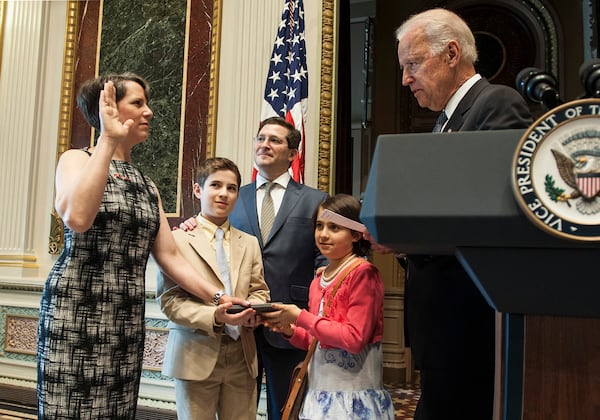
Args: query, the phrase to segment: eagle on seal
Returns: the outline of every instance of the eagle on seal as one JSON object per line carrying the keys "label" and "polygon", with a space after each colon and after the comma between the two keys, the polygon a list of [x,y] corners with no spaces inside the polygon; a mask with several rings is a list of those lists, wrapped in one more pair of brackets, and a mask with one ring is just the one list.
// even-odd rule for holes
{"label": "eagle on seal", "polygon": [[551,149],[553,155],[560,175],[564,182],[569,186],[574,189],[570,194],[563,193],[558,197],[559,201],[567,202],[572,199],[582,198],[577,201],[576,208],[583,214],[597,214],[600,210],[600,202],[596,199],[600,194],[600,157],[588,150],[576,151],[570,157],[555,149]]}

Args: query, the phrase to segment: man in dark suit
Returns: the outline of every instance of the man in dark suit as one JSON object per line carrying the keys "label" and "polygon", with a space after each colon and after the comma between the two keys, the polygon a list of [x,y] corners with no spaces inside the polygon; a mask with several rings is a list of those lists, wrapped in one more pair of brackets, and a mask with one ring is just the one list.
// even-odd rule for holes
{"label": "man in dark suit", "polygon": [[[312,216],[319,204],[327,197],[326,193],[295,182],[287,171],[298,152],[301,133],[283,118],[271,117],[262,122],[254,142],[254,158],[258,173],[256,181],[241,187],[238,200],[230,216],[230,221],[233,226],[258,238],[261,246],[264,268],[264,276],[271,292],[271,300],[295,304],[306,309],[308,298],[308,288],[317,268],[327,263],[315,245]],[[268,419],[272,420],[281,418],[281,409],[284,405],[293,369],[304,357],[306,352],[293,347],[279,334],[259,326],[255,331],[259,362],[258,386],[260,391],[263,368],[266,375]],[[264,231],[263,209],[266,205],[264,201],[266,193],[271,195],[274,218],[269,232]]]}
{"label": "man in dark suit", "polygon": [[[415,420],[461,419],[492,420],[493,412],[495,345],[495,315],[455,256],[408,255],[403,262],[406,269],[406,305],[407,339],[412,350],[416,366],[421,372],[421,395],[415,415]],[[526,128],[532,121],[527,105],[515,90],[507,86],[493,85],[476,73],[474,65],[478,57],[473,35],[464,21],[454,13],[444,9],[432,9],[411,17],[397,29],[398,58],[402,71],[402,84],[410,88],[420,106],[435,111],[441,111],[434,131],[442,132]]]}
{"label": "man in dark suit", "polygon": [[[320,253],[315,243],[312,222],[314,211],[329,194],[295,182],[289,174],[290,165],[298,153],[301,134],[294,126],[281,117],[271,117],[262,121],[254,141],[254,159],[258,173],[255,181],[240,188],[238,199],[229,217],[232,226],[258,238],[262,253],[265,280],[270,290],[271,302],[293,303],[304,309],[308,304],[308,290],[317,268],[326,265],[327,261]],[[269,420],[280,419],[294,367],[305,358],[306,352],[294,347],[278,333],[271,332],[268,328],[260,326],[254,329],[258,356],[258,370],[257,383],[259,400],[263,373],[266,377],[267,395],[267,410]],[[192,230],[198,225],[194,217],[179,225],[183,230]]]}

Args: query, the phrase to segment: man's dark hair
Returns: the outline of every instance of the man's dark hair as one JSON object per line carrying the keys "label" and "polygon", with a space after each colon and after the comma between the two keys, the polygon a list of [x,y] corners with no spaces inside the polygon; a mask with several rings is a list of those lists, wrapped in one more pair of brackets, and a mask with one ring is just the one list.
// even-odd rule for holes
{"label": "man's dark hair", "polygon": [[283,118],[278,116],[276,117],[270,117],[264,120],[260,123],[257,135],[265,125],[278,125],[288,129],[288,134],[286,138],[289,149],[298,149],[300,145],[301,135],[300,131],[296,129],[293,125]]}

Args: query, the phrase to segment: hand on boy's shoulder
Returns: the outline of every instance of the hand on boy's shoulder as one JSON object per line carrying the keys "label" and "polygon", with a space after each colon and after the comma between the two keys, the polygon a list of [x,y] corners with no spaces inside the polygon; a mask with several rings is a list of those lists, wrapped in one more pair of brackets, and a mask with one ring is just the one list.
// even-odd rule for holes
{"label": "hand on boy's shoulder", "polygon": [[195,217],[192,217],[179,224],[179,226],[174,226],[173,225],[172,230],[176,230],[180,229],[184,231],[189,231],[194,230],[197,226],[197,221]]}

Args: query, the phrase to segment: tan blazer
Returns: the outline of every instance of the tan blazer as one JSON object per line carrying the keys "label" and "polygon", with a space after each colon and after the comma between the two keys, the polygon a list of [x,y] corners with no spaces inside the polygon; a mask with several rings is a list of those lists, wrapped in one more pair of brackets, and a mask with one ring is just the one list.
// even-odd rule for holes
{"label": "tan blazer", "polygon": [[[162,369],[163,374],[179,379],[190,380],[204,380],[212,373],[217,359],[221,341],[224,334],[223,327],[214,327],[214,314],[216,306],[191,295],[177,285],[167,276],[159,273],[157,280],[157,299],[162,310],[169,319],[168,327],[170,331]],[[262,259],[260,247],[257,238],[230,226],[230,277],[234,296],[254,301],[268,302],[270,297],[269,290],[264,280]],[[197,229],[188,233],[180,229],[173,232],[178,249],[187,260],[202,274],[203,278],[224,289],[224,285],[221,281],[216,259],[216,252],[202,230]],[[253,377],[257,377],[257,364],[256,347],[252,328],[241,327],[240,336],[249,373]]]}

